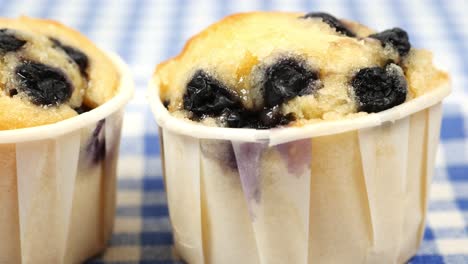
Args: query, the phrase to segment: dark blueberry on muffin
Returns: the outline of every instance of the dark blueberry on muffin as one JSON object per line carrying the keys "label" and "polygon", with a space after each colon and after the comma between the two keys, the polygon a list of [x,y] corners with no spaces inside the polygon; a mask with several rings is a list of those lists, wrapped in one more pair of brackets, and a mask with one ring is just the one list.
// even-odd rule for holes
{"label": "dark blueberry on muffin", "polygon": [[20,39],[6,29],[0,29],[0,53],[10,52],[12,51],[16,51],[18,50],[26,44],[26,41]]}
{"label": "dark blueberry on muffin", "polygon": [[354,33],[349,29],[339,20],[335,17],[327,13],[323,12],[312,12],[307,14],[302,17],[303,18],[307,19],[308,18],[316,18],[320,19],[338,32],[347,36],[351,37],[355,37],[357,35]]}
{"label": "dark blueberry on muffin", "polygon": [[240,110],[234,110],[227,108],[225,109],[224,109],[220,117],[220,118],[222,122],[224,121],[228,127],[234,128],[238,128],[242,127],[243,122],[242,117]]}
{"label": "dark blueberry on muffin", "polygon": [[399,55],[403,56],[407,55],[411,48],[411,46],[407,32],[399,28],[395,28],[387,30],[386,30],[382,32],[370,35],[369,37],[377,39],[381,41],[383,47],[384,46],[389,45],[398,51]]}
{"label": "dark blueberry on muffin", "polygon": [[353,78],[351,82],[357,101],[358,111],[362,111],[370,113],[382,111],[403,103],[406,99],[407,93],[407,82],[400,67],[394,64],[388,64],[385,68],[379,67],[374,67],[361,69]]}
{"label": "dark blueberry on muffin", "polygon": [[25,61],[16,68],[15,72],[20,84],[19,88],[23,91],[30,97],[32,102],[39,105],[53,105],[65,102],[69,99],[72,93],[73,89],[70,83],[60,69],[36,62],[30,61]]}
{"label": "dark blueberry on muffin", "polygon": [[163,104],[166,109],[168,109],[170,104],[170,101],[166,99],[166,100],[163,101]]}
{"label": "dark blueberry on muffin", "polygon": [[216,115],[220,115],[224,109],[229,108],[238,107],[239,104],[234,95],[231,94],[228,89],[224,87],[221,83],[201,70],[196,72],[187,85],[187,87],[183,103],[186,110],[192,111],[195,115],[200,116],[206,115],[211,116]]}
{"label": "dark blueberry on muffin", "polygon": [[79,68],[81,73],[85,76],[87,76],[87,69],[89,65],[89,60],[87,56],[81,51],[76,48],[62,44],[60,41],[54,38],[51,38],[51,40],[55,45],[61,49],[77,64]]}
{"label": "dark blueberry on muffin", "polygon": [[89,107],[83,104],[84,105],[79,106],[81,107],[75,108],[74,109],[78,114],[82,114],[91,110],[93,109]]}
{"label": "dark blueberry on muffin", "polygon": [[267,129],[275,127],[280,126],[286,125],[295,120],[294,114],[292,113],[285,115],[282,114],[279,106],[276,106],[272,108],[267,108],[260,112],[259,115],[259,119],[258,126],[255,128],[262,128]]}
{"label": "dark blueberry on muffin", "polygon": [[278,105],[295,97],[310,94],[316,89],[318,77],[318,73],[309,70],[302,66],[300,62],[291,58],[281,60],[267,69],[265,78],[266,80],[264,86],[264,95],[265,105],[268,107],[272,107]]}

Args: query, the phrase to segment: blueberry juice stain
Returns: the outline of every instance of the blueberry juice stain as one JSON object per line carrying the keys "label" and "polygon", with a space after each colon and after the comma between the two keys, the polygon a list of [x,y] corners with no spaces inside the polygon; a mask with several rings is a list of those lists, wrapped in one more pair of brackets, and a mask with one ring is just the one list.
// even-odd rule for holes
{"label": "blueberry juice stain", "polygon": [[106,151],[105,128],[105,124],[106,122],[104,118],[98,122],[86,146],[86,154],[93,165],[97,165],[101,161],[105,159],[106,155]]}

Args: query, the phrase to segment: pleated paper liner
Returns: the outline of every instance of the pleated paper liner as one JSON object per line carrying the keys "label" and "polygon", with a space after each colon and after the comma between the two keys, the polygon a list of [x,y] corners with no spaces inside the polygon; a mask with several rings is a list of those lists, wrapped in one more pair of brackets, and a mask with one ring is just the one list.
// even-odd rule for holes
{"label": "pleated paper liner", "polygon": [[73,118],[49,125],[0,132],[0,263],[20,263],[24,264],[49,263],[59,264],[80,263],[104,249],[112,231],[114,219],[116,187],[116,171],[124,107],[133,95],[133,82],[127,66],[116,55],[108,54],[122,75],[118,94],[104,105]]}
{"label": "pleated paper liner", "polygon": [[423,236],[429,192],[439,137],[441,118],[441,100],[451,92],[449,82],[429,93],[386,111],[353,119],[325,122],[298,127],[261,130],[208,127],[172,117],[159,100],[158,80],[152,79],[149,88],[149,99],[162,139],[164,174],[176,250],[183,260],[193,264],[202,263],[264,263],[403,263],[416,253]]}

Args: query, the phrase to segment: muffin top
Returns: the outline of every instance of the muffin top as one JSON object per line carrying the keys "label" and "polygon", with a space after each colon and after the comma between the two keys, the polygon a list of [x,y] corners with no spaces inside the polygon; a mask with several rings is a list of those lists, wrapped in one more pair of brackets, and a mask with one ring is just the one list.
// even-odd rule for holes
{"label": "muffin top", "polygon": [[320,121],[347,118],[383,111],[422,95],[449,80],[447,74],[433,67],[431,52],[412,48],[407,33],[398,27],[378,32],[358,23],[337,18],[327,13],[252,12],[232,15],[212,25],[188,41],[182,52],[177,56],[157,66],[154,78],[159,86],[161,100],[174,116],[200,122],[206,125],[237,128],[241,127],[263,129],[281,126],[295,126]]}
{"label": "muffin top", "polygon": [[118,86],[119,76],[117,70],[111,61],[86,38],[81,34],[54,21],[22,17],[15,19],[0,18],[0,130],[16,129],[54,123],[77,115],[92,109],[104,103],[114,95]]}

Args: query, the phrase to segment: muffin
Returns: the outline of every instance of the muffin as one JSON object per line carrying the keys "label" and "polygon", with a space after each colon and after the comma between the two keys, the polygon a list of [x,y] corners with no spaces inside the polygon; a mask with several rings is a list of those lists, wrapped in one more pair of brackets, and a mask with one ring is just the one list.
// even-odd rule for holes
{"label": "muffin", "polygon": [[54,123],[69,118],[96,107],[111,99],[116,92],[119,82],[119,74],[109,59],[81,34],[56,22],[22,17],[18,19],[0,19],[0,51],[2,58],[0,65],[1,86],[0,101],[0,130],[16,129]]}
{"label": "muffin", "polygon": [[190,40],[179,55],[158,65],[149,87],[149,96],[154,114],[160,128],[164,173],[176,250],[184,260],[190,263],[404,263],[415,254],[423,236],[429,189],[439,135],[441,116],[441,101],[450,91],[448,74],[433,67],[431,52],[412,47],[407,32],[400,28],[377,31],[355,22],[319,12],[307,13],[255,12],[230,16],[212,25]]}
{"label": "muffin", "polygon": [[290,13],[252,13],[231,16],[213,25],[189,41],[180,55],[158,66],[156,73],[159,79],[160,95],[172,114],[209,125],[227,127],[269,128],[284,125],[294,126],[325,120],[333,120],[360,116],[364,113],[380,112],[419,96],[447,81],[447,75],[431,66],[432,55],[425,50],[412,49],[406,32],[398,28],[377,32],[361,24],[345,20],[341,21],[327,14],[321,13],[302,14]]}
{"label": "muffin", "polygon": [[100,50],[90,41],[79,33],[54,21],[22,17],[15,19],[0,18],[0,236],[9,243],[0,243],[0,263],[80,263],[104,249],[112,230],[115,205],[115,190],[116,168],[124,103],[128,101],[132,93],[132,87],[125,65],[113,55],[109,56]]}

